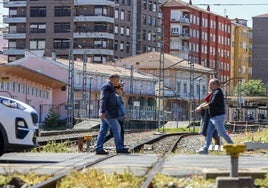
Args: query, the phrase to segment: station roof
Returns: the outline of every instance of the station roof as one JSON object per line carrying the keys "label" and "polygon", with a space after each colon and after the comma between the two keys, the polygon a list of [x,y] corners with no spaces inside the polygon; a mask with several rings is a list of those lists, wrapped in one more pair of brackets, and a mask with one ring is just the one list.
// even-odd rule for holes
{"label": "station roof", "polygon": [[38,83],[52,88],[61,87],[67,84],[68,82],[68,67],[64,66],[60,66],[50,61],[47,58],[32,56],[28,57],[25,57],[10,63],[2,63],[0,66],[0,72],[12,75]]}
{"label": "station roof", "polygon": [[[131,71],[128,67],[124,66],[116,66],[113,64],[105,64],[91,63],[87,63],[87,70],[90,74],[91,75],[106,75],[107,77],[107,79],[110,74],[117,74],[121,77],[130,77],[131,73]],[[145,74],[134,71],[133,73],[133,77],[134,77],[137,79],[149,80],[153,80],[157,79],[153,76],[148,74]],[[83,69],[83,62],[81,61],[75,61],[75,69],[79,71],[82,71]],[[60,59],[56,60],[58,61],[64,64],[64,65],[68,65],[69,64],[69,60],[65,59]]]}
{"label": "station roof", "polygon": [[[141,69],[159,69],[160,56],[160,52],[147,52],[149,53],[145,53],[130,57],[123,58],[114,62],[110,63],[116,66],[121,66],[130,67],[130,65],[137,66]],[[164,54],[164,68],[170,67],[178,62],[181,62],[174,66],[172,68],[190,71],[190,65],[188,60],[184,60],[178,57],[168,54]],[[213,69],[208,68],[198,64],[194,64],[195,71],[198,72],[207,72],[211,71],[212,74],[213,70]]]}

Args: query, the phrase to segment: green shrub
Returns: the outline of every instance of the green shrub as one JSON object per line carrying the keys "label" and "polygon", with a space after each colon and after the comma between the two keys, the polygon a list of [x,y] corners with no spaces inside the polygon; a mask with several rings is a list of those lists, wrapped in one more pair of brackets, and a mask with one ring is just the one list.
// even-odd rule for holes
{"label": "green shrub", "polygon": [[55,107],[53,106],[51,107],[50,107],[49,111],[44,121],[44,122],[46,125],[46,127],[51,128],[53,128],[57,126],[57,122],[59,121],[60,116],[56,111]]}
{"label": "green shrub", "polygon": [[261,188],[268,188],[268,174],[266,174],[264,179],[256,179],[255,181],[255,185]]}

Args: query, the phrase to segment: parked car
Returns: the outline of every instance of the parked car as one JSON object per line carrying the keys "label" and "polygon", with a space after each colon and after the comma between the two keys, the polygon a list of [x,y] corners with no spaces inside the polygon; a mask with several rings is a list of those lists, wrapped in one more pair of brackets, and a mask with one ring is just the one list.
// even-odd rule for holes
{"label": "parked car", "polygon": [[30,106],[22,102],[8,97],[0,96],[0,156],[6,152],[15,151],[21,151],[33,148],[33,147],[37,146],[36,138],[38,134],[39,129],[38,124],[38,113]]}

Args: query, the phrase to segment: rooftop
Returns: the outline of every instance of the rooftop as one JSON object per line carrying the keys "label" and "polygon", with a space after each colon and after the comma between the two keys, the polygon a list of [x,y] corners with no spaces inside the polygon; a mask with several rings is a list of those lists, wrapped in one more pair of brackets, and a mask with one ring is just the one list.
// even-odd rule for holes
{"label": "rooftop", "polygon": [[[109,63],[112,64],[118,67],[119,66],[130,67],[130,65],[137,66],[142,69],[159,69],[160,53],[158,52],[147,52],[149,53],[145,53],[130,57],[123,58],[114,62]],[[164,68],[170,67],[176,63],[178,63],[178,64],[174,66],[174,68],[188,70],[190,70],[190,65],[188,60],[184,60],[178,57],[168,54],[164,54]],[[194,67],[196,72],[207,72],[211,70],[212,71],[213,69],[208,68],[198,64],[195,64]]]}

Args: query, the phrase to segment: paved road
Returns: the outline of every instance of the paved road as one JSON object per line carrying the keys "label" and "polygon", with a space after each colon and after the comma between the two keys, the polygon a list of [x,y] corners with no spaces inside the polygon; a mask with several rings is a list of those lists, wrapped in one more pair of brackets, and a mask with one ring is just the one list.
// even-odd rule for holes
{"label": "paved road", "polygon": [[[63,153],[59,154],[53,153],[9,153],[0,157],[0,173],[5,173],[14,171],[23,172],[35,172],[38,174],[55,174],[62,173],[65,169],[72,170],[98,159],[102,158],[103,156],[96,155],[92,153]],[[230,156],[200,155],[176,155],[170,154],[164,164],[163,168],[161,169],[161,173],[168,175],[177,176],[199,174],[228,174],[230,167]],[[130,170],[135,174],[139,176],[145,175],[146,173],[158,159],[159,155],[153,154],[133,154],[127,155],[121,154],[97,164],[92,168],[97,168],[107,172],[121,172],[125,170]],[[268,173],[268,158],[264,156],[241,156],[239,159],[239,172],[248,173]]]}

